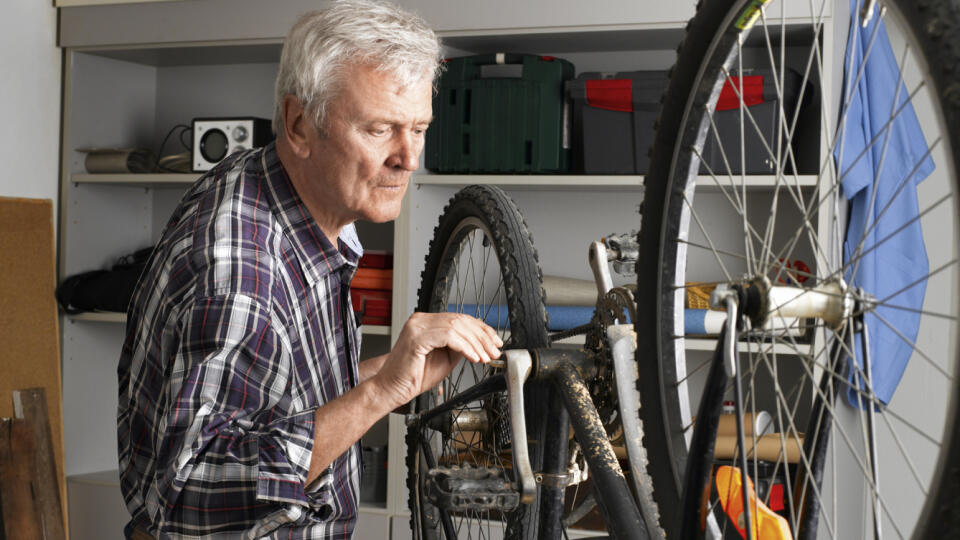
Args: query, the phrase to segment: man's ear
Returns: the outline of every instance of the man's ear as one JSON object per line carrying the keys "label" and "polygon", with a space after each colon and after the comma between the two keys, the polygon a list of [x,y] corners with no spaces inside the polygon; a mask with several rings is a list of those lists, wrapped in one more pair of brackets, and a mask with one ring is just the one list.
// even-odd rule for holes
{"label": "man's ear", "polygon": [[310,154],[310,147],[311,135],[316,136],[312,129],[312,123],[299,99],[295,95],[289,94],[283,97],[282,105],[284,137],[295,155],[300,158],[308,158]]}

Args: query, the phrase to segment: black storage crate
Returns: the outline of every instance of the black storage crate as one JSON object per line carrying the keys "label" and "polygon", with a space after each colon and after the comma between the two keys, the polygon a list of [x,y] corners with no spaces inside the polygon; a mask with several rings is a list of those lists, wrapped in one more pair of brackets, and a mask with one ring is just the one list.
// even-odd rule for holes
{"label": "black storage crate", "polygon": [[[777,95],[774,73],[768,69],[744,70],[742,84],[738,75],[725,82],[718,100],[715,117],[716,135],[709,126],[703,150],[704,163],[701,167],[701,175],[711,171],[718,176],[730,174],[772,174],[776,173],[777,139],[778,131],[782,130],[780,113],[781,105]],[[780,151],[781,170],[787,173],[804,172],[811,157],[816,155],[816,137],[810,136],[816,132],[808,127],[811,120],[802,111],[791,144],[792,156],[787,152],[787,145],[782,143]],[[783,108],[785,125],[788,130],[793,122],[801,92],[802,77],[793,70],[786,69],[783,76]],[[744,113],[742,131],[741,126],[740,98],[741,93],[750,115]],[[804,102],[812,98],[813,88],[809,87],[804,93]],[[741,143],[745,151],[741,157]],[[781,140],[786,141],[785,130]],[[742,91],[738,92],[737,86],[742,86]]]}
{"label": "black storage crate", "polygon": [[[558,58],[516,54],[489,54],[449,59],[446,64],[433,105],[435,119],[427,133],[425,153],[426,169],[441,173],[554,173],[567,171],[569,158],[567,123],[564,112],[563,82],[573,77],[575,67],[567,61]],[[485,77],[484,66],[514,65],[522,69],[518,77]]]}
{"label": "black storage crate", "polygon": [[573,104],[572,169],[577,172],[589,174],[646,174],[649,164],[649,149],[653,141],[655,120],[659,109],[659,101],[667,86],[669,80],[667,71],[634,71],[609,74],[584,72],[575,79],[566,83],[567,94]]}

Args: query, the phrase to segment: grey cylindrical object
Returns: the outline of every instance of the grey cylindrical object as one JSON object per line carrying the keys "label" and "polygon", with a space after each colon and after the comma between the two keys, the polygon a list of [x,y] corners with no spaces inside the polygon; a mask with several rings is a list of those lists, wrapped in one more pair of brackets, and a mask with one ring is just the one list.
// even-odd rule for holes
{"label": "grey cylindrical object", "polygon": [[543,280],[543,286],[545,293],[545,301],[548,305],[571,306],[592,306],[596,304],[598,293],[596,284],[592,281],[588,280],[544,275]]}

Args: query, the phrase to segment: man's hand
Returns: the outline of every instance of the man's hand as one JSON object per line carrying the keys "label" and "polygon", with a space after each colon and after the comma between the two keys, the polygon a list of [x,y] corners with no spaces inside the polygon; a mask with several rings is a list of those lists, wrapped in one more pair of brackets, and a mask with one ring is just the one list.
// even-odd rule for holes
{"label": "man's hand", "polygon": [[375,382],[395,407],[406,403],[423,392],[435,386],[450,373],[461,357],[475,363],[487,363],[501,355],[502,342],[495,330],[480,320],[464,314],[444,313],[415,313],[406,322],[396,343],[381,368],[373,378]]}

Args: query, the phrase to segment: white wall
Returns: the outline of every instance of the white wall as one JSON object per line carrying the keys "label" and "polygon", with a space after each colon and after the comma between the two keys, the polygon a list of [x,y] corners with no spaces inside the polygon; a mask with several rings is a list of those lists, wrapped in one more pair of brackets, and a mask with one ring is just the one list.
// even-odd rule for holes
{"label": "white wall", "polygon": [[58,190],[58,177],[61,95],[61,52],[56,46],[56,10],[50,1],[24,0],[5,0],[0,8],[0,116],[3,126],[0,130],[0,196],[9,196],[52,199],[56,205]]}

